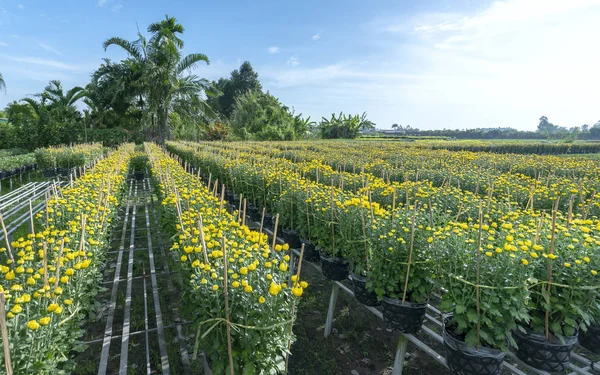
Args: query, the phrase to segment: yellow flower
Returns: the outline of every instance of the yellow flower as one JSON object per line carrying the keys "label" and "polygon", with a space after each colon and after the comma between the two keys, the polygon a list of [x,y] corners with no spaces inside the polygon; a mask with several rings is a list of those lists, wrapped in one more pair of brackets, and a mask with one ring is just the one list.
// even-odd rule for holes
{"label": "yellow flower", "polygon": [[579,259],[575,260],[575,262],[578,266],[579,265],[582,263],[581,260],[577,260]]}
{"label": "yellow flower", "polygon": [[589,259],[587,256],[582,259],[587,263],[591,262],[590,261],[590,257]]}
{"label": "yellow flower", "polygon": [[279,292],[281,290],[281,286],[273,282],[270,285],[269,292],[271,295],[276,296]]}
{"label": "yellow flower", "polygon": [[596,276],[598,273],[596,270],[591,270],[592,275]]}
{"label": "yellow flower", "polygon": [[523,265],[527,266],[529,263],[527,259],[522,259],[521,262]]}
{"label": "yellow flower", "polygon": [[15,304],[11,310],[12,313],[14,314],[18,314],[22,312],[22,308],[19,304]]}
{"label": "yellow flower", "polygon": [[538,254],[534,252],[531,252],[530,255],[532,258],[538,258]]}
{"label": "yellow flower", "polygon": [[180,258],[181,262],[186,262],[188,258],[187,257],[186,255],[182,255]]}
{"label": "yellow flower", "polygon": [[50,322],[51,318],[49,317],[44,317],[40,319],[39,318],[39,323],[43,326],[47,326]]}
{"label": "yellow flower", "polygon": [[13,271],[11,270],[10,272],[6,273],[5,278],[9,281],[14,279],[15,277],[15,275]]}
{"label": "yellow flower", "polygon": [[489,251],[484,254],[489,257],[490,257],[494,254],[493,253]]}
{"label": "yellow flower", "polygon": [[235,281],[232,283],[232,287],[237,289],[240,285],[241,284],[237,281]]}
{"label": "yellow flower", "polygon": [[71,300],[73,299],[67,299],[62,302],[66,305],[71,305],[73,301]]}
{"label": "yellow flower", "polygon": [[245,292],[250,293],[251,293],[253,289],[252,286],[248,285],[246,285],[244,289]]}
{"label": "yellow flower", "polygon": [[30,320],[27,324],[27,328],[33,331],[37,331],[35,330],[39,329],[40,325],[37,321],[33,320]]}
{"label": "yellow flower", "polygon": [[282,245],[282,249],[285,251],[288,251],[290,247],[289,248],[289,244],[285,243]]}
{"label": "yellow flower", "polygon": [[565,261],[564,266],[568,268],[569,267],[571,267],[571,264],[567,262],[566,263]]}
{"label": "yellow flower", "polygon": [[248,268],[246,267],[242,267],[240,270],[240,274],[245,275],[248,273]]}
{"label": "yellow flower", "polygon": [[275,245],[275,250],[277,251],[281,251],[282,249],[282,245],[278,244]]}
{"label": "yellow flower", "polygon": [[54,312],[59,306],[58,304],[54,303],[53,303],[49,305],[47,309],[47,312]]}
{"label": "yellow flower", "polygon": [[219,289],[218,284],[217,286],[216,284],[212,286],[212,290],[215,291],[217,291]]}
{"label": "yellow flower", "polygon": [[553,260],[557,258],[557,256],[553,254],[548,254],[548,258],[549,258]]}
{"label": "yellow flower", "polygon": [[265,299],[263,296],[260,296],[259,301],[260,305],[261,304],[265,303],[266,300]]}
{"label": "yellow flower", "polygon": [[304,289],[308,287],[308,283],[305,281],[301,281],[300,284],[300,286]]}
{"label": "yellow flower", "polygon": [[280,270],[285,272],[286,270],[287,272],[288,267],[289,266],[285,263],[281,263],[279,267]]}
{"label": "yellow flower", "polygon": [[295,287],[291,289],[294,296],[298,297],[302,296],[303,292],[303,291],[302,287]]}

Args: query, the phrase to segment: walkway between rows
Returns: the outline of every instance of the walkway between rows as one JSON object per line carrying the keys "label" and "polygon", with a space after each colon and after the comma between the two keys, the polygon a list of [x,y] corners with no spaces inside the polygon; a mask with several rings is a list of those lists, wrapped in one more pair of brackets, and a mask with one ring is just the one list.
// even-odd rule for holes
{"label": "walkway between rows", "polygon": [[170,273],[166,250],[167,242],[161,235],[159,220],[161,207],[149,178],[138,181],[129,179],[121,204],[120,220],[111,234],[110,244],[102,284],[105,289],[99,293],[94,310],[96,314],[86,328],[85,342],[89,346],[77,361],[76,374],[121,374],[191,374],[190,361],[183,330],[185,323],[180,318],[177,292],[174,283],[181,282],[178,275]]}

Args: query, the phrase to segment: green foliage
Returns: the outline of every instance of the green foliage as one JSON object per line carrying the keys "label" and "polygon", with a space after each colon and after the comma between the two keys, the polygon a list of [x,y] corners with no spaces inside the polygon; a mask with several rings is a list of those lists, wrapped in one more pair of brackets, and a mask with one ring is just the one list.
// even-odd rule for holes
{"label": "green foliage", "polygon": [[264,93],[256,91],[251,91],[237,99],[231,118],[231,125],[234,135],[244,140],[293,140],[303,135],[296,133],[295,124],[295,120],[288,108],[282,105],[277,98],[268,93]]}
{"label": "green foliage", "polygon": [[5,92],[6,88],[6,85],[3,77],[1,73],[0,74],[0,91],[4,90]]}
{"label": "green foliage", "polygon": [[341,112],[338,116],[332,114],[330,119],[323,118],[319,125],[319,128],[322,138],[332,139],[335,138],[356,138],[361,130],[373,129],[376,125],[366,118],[366,112],[361,115],[346,115]]}
{"label": "green foliage", "polygon": [[224,119],[229,119],[234,111],[236,105],[236,101],[245,94],[251,91],[257,91],[262,92],[262,86],[258,79],[258,75],[253,69],[249,62],[245,61],[239,68],[231,72],[230,78],[222,78],[212,84],[223,94],[208,99],[208,104]]}

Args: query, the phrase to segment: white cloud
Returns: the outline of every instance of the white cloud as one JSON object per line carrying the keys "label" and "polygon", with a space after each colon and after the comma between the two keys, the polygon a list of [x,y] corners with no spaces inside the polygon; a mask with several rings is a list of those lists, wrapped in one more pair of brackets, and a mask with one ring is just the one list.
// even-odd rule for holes
{"label": "white cloud", "polygon": [[269,54],[277,54],[279,51],[279,47],[275,46],[272,46],[267,49],[267,50]]}
{"label": "white cloud", "polygon": [[[579,126],[585,123],[592,124],[598,120],[597,89],[600,85],[597,63],[600,59],[600,51],[593,42],[600,39],[600,30],[596,25],[600,15],[600,0],[507,0],[493,2],[476,12],[459,13],[454,10],[375,20],[364,28],[372,53],[347,54],[344,58],[357,60],[330,61],[316,66],[305,64],[293,67],[291,58],[287,65],[259,67],[265,85],[285,103],[314,118],[342,110],[351,113],[366,111],[378,127],[389,127],[392,123],[409,124],[423,129],[442,128],[511,127],[534,130],[540,116],[545,115],[553,122],[565,126]],[[353,41],[356,52],[365,50],[360,41]]]}
{"label": "white cloud", "polygon": [[299,59],[296,57],[290,57],[286,63],[291,66],[294,67],[298,66],[300,63]]}
{"label": "white cloud", "polygon": [[314,34],[312,37],[312,40],[316,41],[321,39],[322,35],[321,33],[316,33],[318,34]]}
{"label": "white cloud", "polygon": [[111,9],[111,11],[116,12],[122,9],[123,7],[123,5],[121,4],[118,4],[114,5]]}
{"label": "white cloud", "polygon": [[25,9],[24,5],[22,4],[18,4],[18,8],[22,10]]}
{"label": "white cloud", "polygon": [[97,2],[97,6],[99,7],[103,7],[108,3],[112,1],[110,0],[98,0]]}
{"label": "white cloud", "polygon": [[0,41],[0,46],[2,47],[6,47],[10,45],[4,42]]}
{"label": "white cloud", "polygon": [[42,66],[61,69],[63,70],[76,71],[85,70],[87,67],[66,64],[62,62],[54,60],[44,59],[33,57],[17,57],[5,56],[6,59],[17,62]]}
{"label": "white cloud", "polygon": [[63,53],[62,53],[53,47],[47,44],[43,43],[38,43],[38,46],[43,49],[45,50],[53,53],[60,56],[63,56]]}

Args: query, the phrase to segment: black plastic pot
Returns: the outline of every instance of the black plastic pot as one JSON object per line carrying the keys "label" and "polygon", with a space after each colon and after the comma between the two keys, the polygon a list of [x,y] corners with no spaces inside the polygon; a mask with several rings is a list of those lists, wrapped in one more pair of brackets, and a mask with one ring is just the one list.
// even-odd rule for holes
{"label": "black plastic pot", "polygon": [[[587,331],[580,334],[579,339],[582,346],[587,349],[596,354],[600,354],[600,325],[593,325],[587,327]],[[598,370],[600,371],[600,367]]]}
{"label": "black plastic pot", "polygon": [[564,337],[563,341],[556,337],[548,341],[543,334],[532,332],[528,330],[524,333],[519,330],[514,330],[512,335],[517,345],[516,354],[519,359],[531,366],[542,371],[555,372],[563,372],[567,370],[570,362],[572,349],[578,339],[578,335],[568,337]]}
{"label": "black plastic pot", "polygon": [[302,243],[301,242],[299,234],[296,230],[290,229],[282,229],[282,234],[286,242],[289,244],[290,248],[296,249],[300,248]]}
{"label": "black plastic pot", "polygon": [[4,171],[0,171],[0,179],[4,178],[6,173]]}
{"label": "black plastic pot", "polygon": [[[265,214],[263,226],[267,228],[273,229],[274,225],[274,216],[270,214],[266,213]],[[262,217],[262,212],[261,215]]]}
{"label": "black plastic pot", "polygon": [[377,298],[377,294],[368,290],[366,287],[367,277],[365,277],[351,273],[351,278],[353,285],[353,289],[354,297],[361,303],[367,306],[377,306],[380,304]]}
{"label": "black plastic pot", "polygon": [[349,272],[349,264],[345,258],[339,257],[330,257],[320,254],[321,266],[323,275],[328,279],[335,281],[343,280],[348,278]]}
{"label": "black plastic pot", "polygon": [[500,374],[505,356],[505,353],[500,350],[480,346],[478,349],[467,345],[462,338],[455,334],[451,328],[447,324],[451,318],[444,319],[444,328],[443,333],[444,345],[446,352],[446,362],[449,368],[454,374],[467,375],[495,375]]}
{"label": "black plastic pot", "polygon": [[414,303],[406,301],[403,304],[401,299],[395,299],[387,297],[383,297],[381,304],[383,308],[383,312],[384,320],[394,329],[404,333],[414,334],[419,331],[423,323],[427,307],[427,302],[423,303]]}
{"label": "black plastic pot", "polygon": [[44,169],[43,172],[43,176],[47,178],[50,178],[56,176],[56,169],[54,168],[50,168],[48,169]]}
{"label": "black plastic pot", "polygon": [[320,256],[314,244],[307,240],[301,239],[301,241],[304,245],[304,254],[303,259],[304,259],[311,262],[319,262],[320,260]]}
{"label": "black plastic pot", "polygon": [[144,179],[145,175],[145,173],[143,172],[136,172],[135,171],[134,176],[137,181],[140,181]]}

